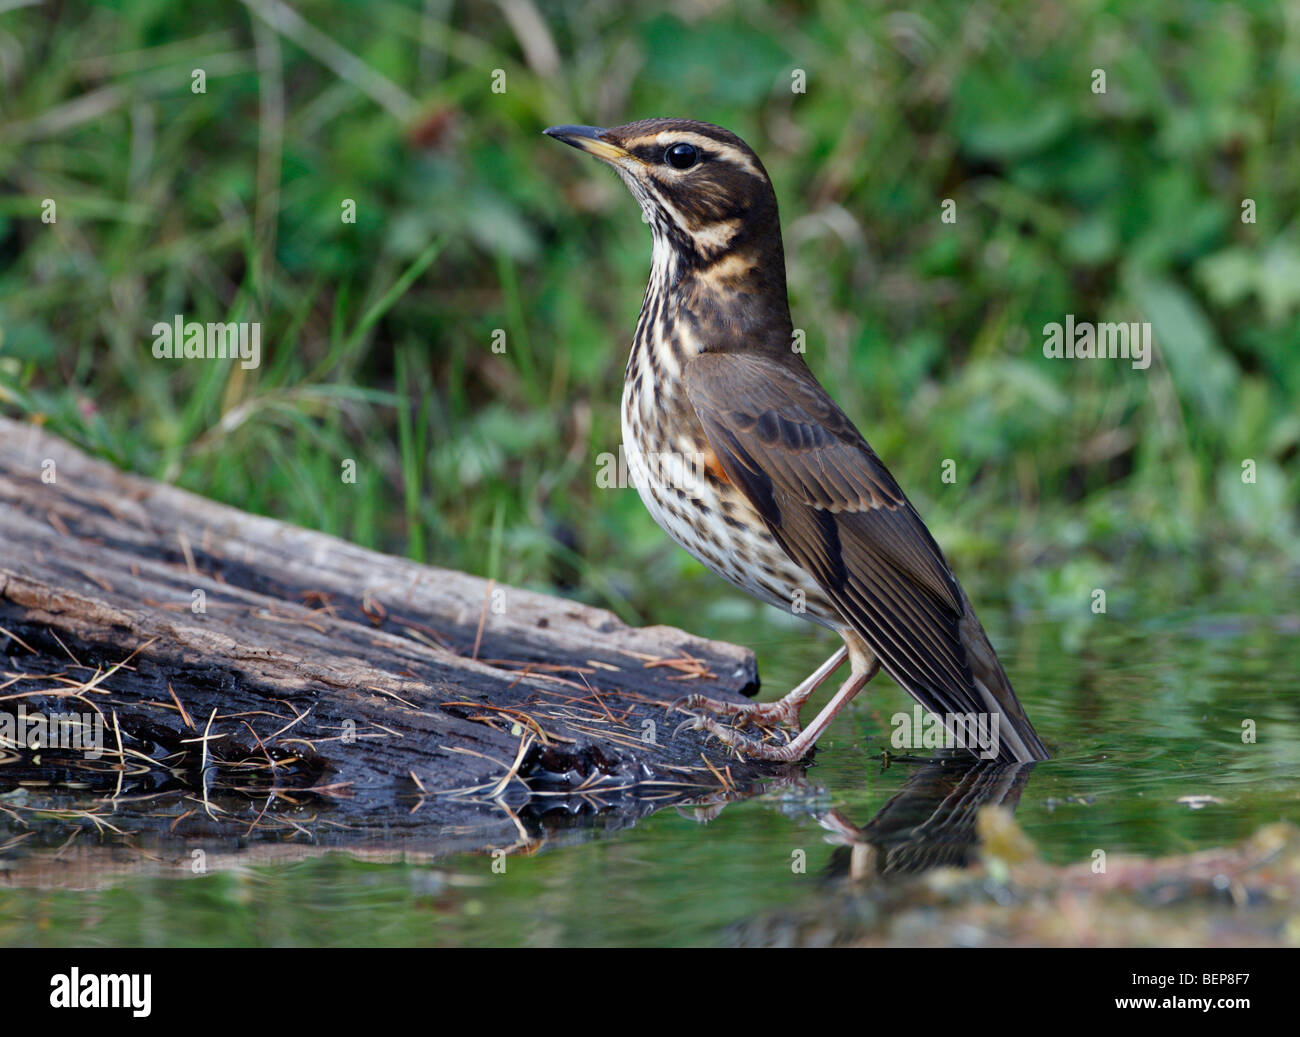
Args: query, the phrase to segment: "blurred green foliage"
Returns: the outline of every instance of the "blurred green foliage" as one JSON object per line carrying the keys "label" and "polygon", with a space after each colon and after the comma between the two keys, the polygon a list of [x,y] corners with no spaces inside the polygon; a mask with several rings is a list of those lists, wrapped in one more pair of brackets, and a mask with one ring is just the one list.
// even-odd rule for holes
{"label": "blurred green foliage", "polygon": [[[597,490],[597,455],[617,450],[622,369],[648,271],[649,233],[615,177],[539,134],[549,124],[681,115],[724,124],[748,139],[769,167],[783,208],[794,322],[807,332],[808,360],[906,487],[967,581],[1000,584],[1037,607],[1077,609],[1091,588],[1145,579],[1152,563],[1185,575],[1189,590],[1295,572],[1300,474],[1300,7],[1271,2],[866,4],[858,0],[771,4],[685,0],[658,11],[598,3],[292,2],[303,22],[277,21],[270,3],[132,1],[16,7],[0,17],[0,410],[32,417],[116,463],[245,508],[513,583],[558,587],[646,620],[719,585],[656,529],[632,491]],[[179,313],[194,321],[261,320],[262,368],[154,360],[150,327]],[[1146,372],[1119,361],[1049,361],[1041,355],[1044,323],[1077,319],[1152,322],[1159,355]],[[358,461],[356,485],[340,481],[343,459]],[[940,222],[942,200],[956,202],[956,224]],[[943,459],[956,461],[956,483],[940,481]],[[40,220],[45,198],[57,202],[57,223]],[[344,199],[356,200],[356,223],[340,220]],[[1242,483],[1242,460],[1255,461],[1257,482]],[[1242,200],[1253,200],[1258,222],[1242,223]]]}

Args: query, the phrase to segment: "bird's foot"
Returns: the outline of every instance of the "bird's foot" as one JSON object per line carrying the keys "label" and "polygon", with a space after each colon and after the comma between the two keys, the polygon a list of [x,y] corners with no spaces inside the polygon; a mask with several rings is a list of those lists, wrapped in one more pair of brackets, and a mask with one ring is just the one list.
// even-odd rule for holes
{"label": "bird's foot", "polygon": [[743,756],[773,761],[791,761],[803,755],[805,748],[792,741],[777,745],[745,734],[706,714],[694,714],[674,731],[674,736],[683,729],[700,730],[706,731]]}
{"label": "bird's foot", "polygon": [[[808,677],[782,698],[773,702],[740,704],[712,699],[700,694],[690,694],[672,704],[670,712],[700,710],[677,728],[678,732],[686,728],[707,731],[737,752],[755,758],[779,761],[799,760],[806,753],[827,721],[841,706],[835,705],[826,716],[819,716],[822,726],[816,721],[807,732],[802,729],[799,720],[800,709],[821,684],[848,656],[847,645],[840,648]],[[757,738],[742,733],[738,729],[752,726],[762,735]],[[733,726],[728,726],[708,713],[735,718]],[[786,738],[784,744],[773,740],[778,731]],[[854,692],[867,677],[852,677],[856,682]]]}
{"label": "bird's foot", "polygon": [[670,712],[700,710],[724,716],[736,717],[736,725],[742,727],[752,723],[761,728],[783,726],[791,729],[797,734],[800,730],[798,715],[800,707],[788,697],[774,702],[741,704],[709,698],[700,694],[691,694],[673,702]]}

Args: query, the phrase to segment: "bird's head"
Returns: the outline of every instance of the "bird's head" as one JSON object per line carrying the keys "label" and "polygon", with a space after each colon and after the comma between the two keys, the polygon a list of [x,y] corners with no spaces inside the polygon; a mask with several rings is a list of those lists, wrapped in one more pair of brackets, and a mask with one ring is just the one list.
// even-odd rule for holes
{"label": "bird's head", "polygon": [[699,269],[724,260],[767,252],[783,264],[776,198],[765,169],[753,150],[734,134],[716,125],[685,119],[649,119],[605,129],[587,126],[567,125],[549,128],[544,133],[606,162],[620,175],[640,204],[657,240],[670,245],[678,260]]}

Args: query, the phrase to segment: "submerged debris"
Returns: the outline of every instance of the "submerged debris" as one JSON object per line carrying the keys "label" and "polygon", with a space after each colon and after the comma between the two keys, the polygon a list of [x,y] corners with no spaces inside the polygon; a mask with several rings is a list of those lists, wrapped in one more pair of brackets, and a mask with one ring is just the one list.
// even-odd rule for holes
{"label": "submerged debris", "polygon": [[983,839],[977,861],[966,869],[942,867],[902,879],[882,880],[878,874],[834,877],[814,907],[801,911],[774,912],[732,927],[728,942],[745,945],[784,946],[1300,946],[1300,829],[1288,823],[1269,824],[1235,846],[1155,859],[1114,855],[1103,861],[1056,867],[1041,860],[1030,841],[1004,808],[982,807],[977,827]]}

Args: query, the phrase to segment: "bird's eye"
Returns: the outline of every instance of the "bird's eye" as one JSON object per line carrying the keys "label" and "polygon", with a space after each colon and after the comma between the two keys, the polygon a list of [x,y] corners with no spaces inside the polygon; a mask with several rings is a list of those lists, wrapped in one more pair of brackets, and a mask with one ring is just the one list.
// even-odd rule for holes
{"label": "bird's eye", "polygon": [[665,153],[664,160],[672,167],[681,170],[689,168],[699,160],[699,150],[693,145],[686,143],[678,143],[669,147]]}

